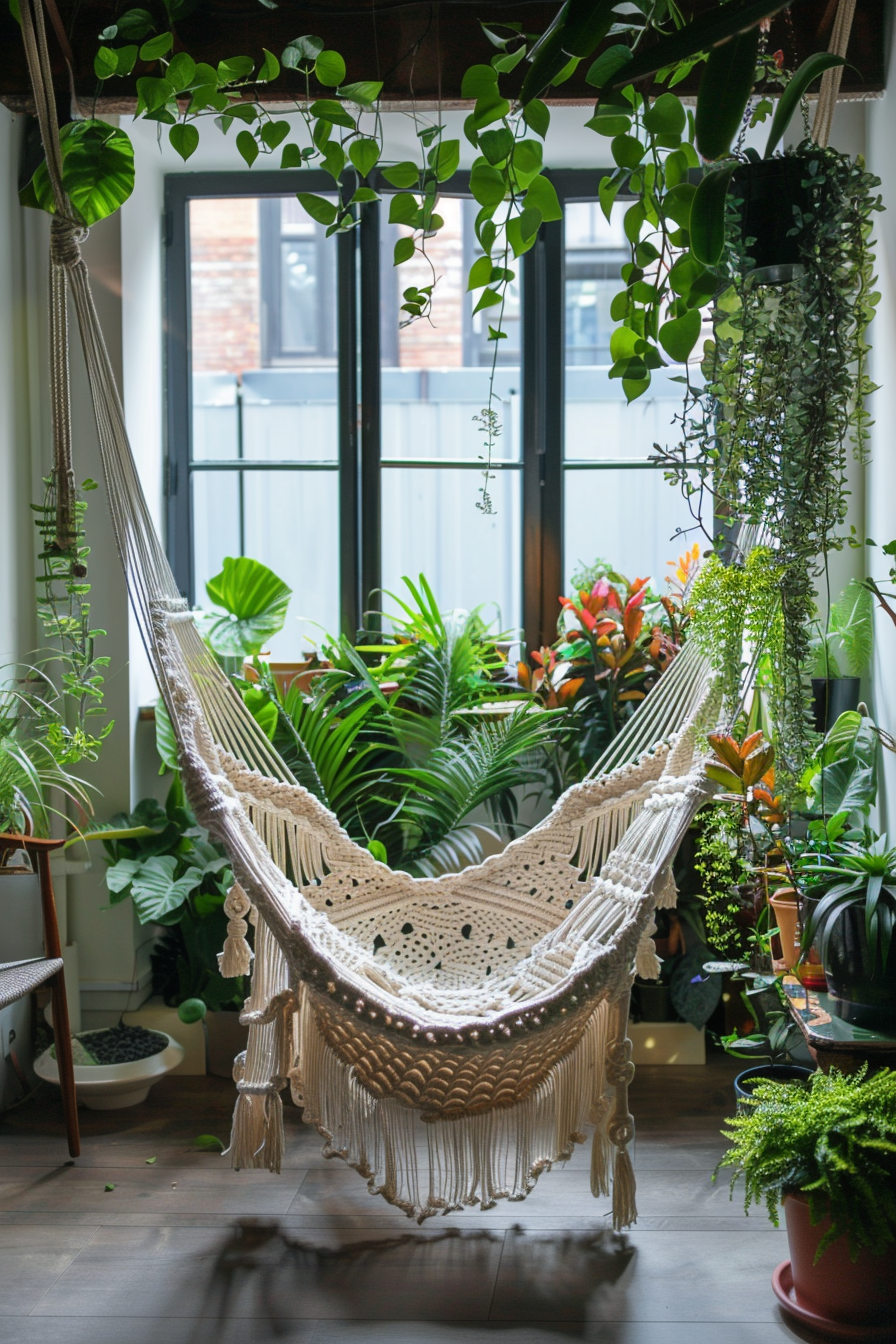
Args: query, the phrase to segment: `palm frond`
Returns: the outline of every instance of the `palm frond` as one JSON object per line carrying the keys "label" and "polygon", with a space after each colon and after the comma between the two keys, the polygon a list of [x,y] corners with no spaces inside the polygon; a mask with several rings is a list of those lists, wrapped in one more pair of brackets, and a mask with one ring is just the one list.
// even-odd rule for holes
{"label": "palm frond", "polygon": [[394,778],[407,786],[401,813],[404,824],[416,828],[421,838],[405,856],[405,862],[418,862],[451,833],[480,805],[489,804],[494,814],[496,797],[542,777],[542,765],[526,764],[526,757],[533,758],[553,740],[556,730],[553,713],[524,708],[496,723],[478,725],[467,735],[453,737],[436,748],[426,765],[393,771]]}
{"label": "palm frond", "polygon": [[838,637],[851,674],[860,677],[870,666],[873,648],[873,600],[871,592],[858,580],[852,579],[844,590],[840,598],[832,607],[829,620],[830,631]]}

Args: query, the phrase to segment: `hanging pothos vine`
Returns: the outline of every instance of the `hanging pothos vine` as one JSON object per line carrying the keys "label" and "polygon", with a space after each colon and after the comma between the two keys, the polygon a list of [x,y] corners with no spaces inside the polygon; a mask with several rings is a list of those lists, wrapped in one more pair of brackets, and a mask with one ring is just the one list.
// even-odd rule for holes
{"label": "hanging pothos vine", "polygon": [[[714,538],[718,519],[750,526],[769,543],[763,554],[779,604],[774,712],[779,776],[795,781],[813,745],[806,695],[811,624],[816,614],[816,585],[831,552],[857,541],[846,531],[848,455],[865,462],[870,418],[863,399],[874,390],[866,370],[866,330],[879,297],[873,290],[872,216],[881,206],[878,179],[840,152],[805,141],[793,153],[804,203],[793,207],[800,262],[790,278],[779,283],[761,282],[750,270],[753,239],[742,235],[740,212],[730,205],[724,245],[731,282],[713,306],[713,338],[705,344],[701,383],[690,383],[681,422],[681,442],[674,450],[657,448],[656,458],[680,484],[703,531]],[[707,613],[722,595],[722,586],[704,595]],[[711,588],[720,576],[710,569],[704,581]]]}
{"label": "hanging pothos vine", "polygon": [[[599,203],[608,219],[620,192],[633,198],[623,220],[630,251],[613,306],[612,369],[629,402],[646,392],[654,369],[687,361],[700,335],[701,315],[723,278],[714,262],[701,260],[690,235],[710,233],[715,201],[699,201],[692,177],[700,172],[700,117],[726,152],[756,81],[769,89],[779,80],[758,55],[760,22],[786,5],[786,0],[729,0],[686,22],[675,0],[643,0],[617,10],[618,0],[566,0],[544,34],[531,34],[515,23],[482,27],[493,54],[465,71],[460,95],[473,104],[463,131],[474,151],[469,190],[479,207],[474,229],[481,252],[471,264],[466,289],[476,297],[473,313],[489,313],[488,338],[493,345],[488,401],[476,419],[484,438],[485,467],[479,508],[491,513],[492,458],[501,426],[495,403],[495,373],[507,295],[519,258],[535,244],[541,225],[561,219],[561,207],[543,155],[551,114],[544,97],[589,59],[585,77],[599,99],[585,125],[607,141],[614,167],[602,180]],[[278,155],[282,170],[316,167],[333,177],[332,194],[297,193],[305,211],[331,235],[355,228],[365,207],[380,200],[380,185],[393,187],[388,220],[409,230],[394,244],[397,267],[427,252],[427,243],[444,225],[437,208],[440,188],[459,168],[461,146],[440,123],[415,116],[420,161],[385,161],[380,80],[349,79],[343,57],[315,35],[298,36],[280,51],[229,57],[214,66],[194,60],[177,36],[180,0],[153,1],[152,8],[123,8],[100,35],[94,66],[99,88],[138,71],[136,116],[156,122],[184,161],[194,154],[209,121],[228,136],[249,167]],[[92,117],[63,126],[64,182],[74,210],[88,226],[114,211],[129,197],[134,181],[133,149],[125,131]],[[403,290],[402,324],[430,318],[437,275],[431,283]],[[696,115],[670,90],[696,66],[705,62]],[[25,204],[54,208],[44,165],[23,192]],[[283,104],[282,79],[295,79],[294,102]],[[279,81],[276,103],[264,96],[273,81]]]}

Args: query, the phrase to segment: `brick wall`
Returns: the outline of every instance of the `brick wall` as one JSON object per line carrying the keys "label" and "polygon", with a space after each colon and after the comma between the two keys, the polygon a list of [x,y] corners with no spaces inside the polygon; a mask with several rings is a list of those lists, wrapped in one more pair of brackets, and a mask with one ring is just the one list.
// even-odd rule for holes
{"label": "brick wall", "polygon": [[192,367],[195,372],[228,372],[237,374],[247,369],[260,367],[259,205],[255,199],[194,199],[190,204],[190,234],[192,313]]}
{"label": "brick wall", "polygon": [[[463,304],[470,302],[465,293],[466,281],[464,266],[462,220],[462,202],[455,198],[443,198],[437,210],[445,220],[444,229],[426,243],[427,254],[434,267],[437,280],[434,296],[432,320],[418,320],[398,333],[399,366],[407,368],[430,368],[461,367],[463,363]],[[433,282],[433,272],[426,259],[419,254],[396,269],[398,295],[411,285],[424,286]]]}

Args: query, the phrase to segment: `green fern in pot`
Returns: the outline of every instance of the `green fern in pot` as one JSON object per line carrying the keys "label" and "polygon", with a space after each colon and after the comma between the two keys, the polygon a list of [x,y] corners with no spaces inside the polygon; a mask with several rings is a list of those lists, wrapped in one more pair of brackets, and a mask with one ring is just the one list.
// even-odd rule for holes
{"label": "green fern in pot", "polygon": [[773,1223],[778,1227],[780,1205],[785,1210],[791,1261],[777,1268],[772,1282],[784,1306],[793,1311],[792,1289],[798,1308],[828,1322],[868,1323],[893,1320],[896,1290],[896,1073],[885,1069],[867,1078],[865,1066],[854,1075],[816,1073],[807,1085],[766,1081],[756,1085],[752,1098],[721,1132],[731,1145],[718,1166],[732,1168],[731,1191],[743,1177],[746,1213],[755,1204],[764,1204]]}

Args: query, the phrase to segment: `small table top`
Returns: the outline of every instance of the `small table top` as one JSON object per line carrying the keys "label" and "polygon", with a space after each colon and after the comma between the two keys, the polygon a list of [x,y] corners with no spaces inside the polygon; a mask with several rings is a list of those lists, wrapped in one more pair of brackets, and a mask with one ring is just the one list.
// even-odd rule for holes
{"label": "small table top", "polygon": [[820,1065],[826,1068],[833,1064],[845,1071],[851,1071],[865,1059],[872,1059],[876,1066],[896,1063],[896,1036],[852,1025],[841,1018],[833,1010],[832,997],[826,992],[806,988],[795,975],[787,975],[782,983],[791,1014],[802,1032],[810,1049]]}

